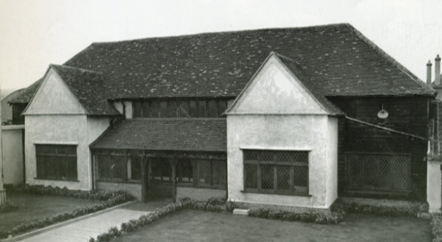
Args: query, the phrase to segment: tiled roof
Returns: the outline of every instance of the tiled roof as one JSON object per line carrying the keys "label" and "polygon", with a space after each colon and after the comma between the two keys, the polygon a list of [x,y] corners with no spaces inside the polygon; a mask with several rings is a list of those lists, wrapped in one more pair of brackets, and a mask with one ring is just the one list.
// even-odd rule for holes
{"label": "tiled roof", "polygon": [[124,120],[109,129],[91,145],[91,148],[122,149],[164,150],[175,151],[215,151],[226,152],[227,148],[227,134],[226,119],[132,119],[130,120]]}
{"label": "tiled roof", "polygon": [[300,63],[306,77],[326,96],[377,96],[434,95],[434,90],[428,87],[414,75],[366,38],[349,24],[335,24],[322,26],[280,29],[270,29],[202,34],[175,37],[153,38],[107,43],[94,43],[65,63],[66,65],[101,72],[105,80],[108,99],[121,99],[163,97],[234,97],[238,95],[272,50]]}
{"label": "tiled roof", "polygon": [[81,69],[64,66],[51,65],[60,76],[87,112],[88,115],[121,115],[112,104],[106,100],[103,90],[103,81],[100,73],[88,70]]}
{"label": "tiled roof", "polygon": [[40,79],[32,84],[24,90],[21,94],[16,97],[15,97],[8,101],[8,103],[29,103],[32,98],[38,89],[43,80],[43,78]]}

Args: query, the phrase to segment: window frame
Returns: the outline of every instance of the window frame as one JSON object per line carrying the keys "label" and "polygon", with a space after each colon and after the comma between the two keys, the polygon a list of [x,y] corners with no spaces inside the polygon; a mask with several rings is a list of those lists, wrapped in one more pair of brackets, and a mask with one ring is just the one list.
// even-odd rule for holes
{"label": "window frame", "polygon": [[[35,149],[36,165],[36,179],[46,180],[63,181],[78,181],[78,154],[77,150],[78,146],[77,144],[34,144]],[[47,163],[51,163],[52,162],[57,163],[57,171],[55,172],[56,176],[48,175],[48,170],[46,170],[48,165]],[[68,168],[73,168],[71,167],[75,167],[74,177],[69,176],[72,171]],[[65,147],[64,151],[69,151],[69,149],[75,150],[75,155],[74,152],[68,153],[63,152],[62,146],[64,149]],[[60,170],[60,168],[63,164],[65,166],[63,170]],[[75,157],[75,163],[73,161]]]}
{"label": "window frame", "polygon": [[[217,189],[215,188],[225,189],[227,185],[227,160],[209,159],[188,159],[192,167],[192,181],[180,181],[180,173],[178,170],[180,166],[180,161],[178,161],[177,167],[176,182],[177,186],[183,187],[206,188],[212,188]],[[220,166],[225,167],[224,171],[226,171],[224,175],[219,174],[218,177],[224,176],[224,183],[215,183],[215,179],[214,172],[218,166],[214,165],[214,162],[221,162]],[[167,176],[162,175],[154,174],[154,169],[152,169],[152,179],[156,181],[156,182],[171,183],[171,169],[169,170],[170,174],[166,174]],[[202,162],[208,162],[210,173],[207,177],[209,180],[207,183],[200,180],[202,166],[199,164]],[[161,177],[170,177],[167,179],[161,179]],[[167,163],[168,167],[170,165]]]}
{"label": "window frame", "polygon": [[[253,149],[242,149],[243,161],[243,192],[257,193],[262,194],[287,195],[304,196],[309,196],[309,188],[310,182],[309,178],[310,162],[310,151],[304,150],[275,150]],[[294,182],[295,180],[295,167],[307,167],[305,176],[306,178],[306,187],[305,191],[296,191]],[[289,167],[290,181],[289,185],[289,189],[278,189],[278,167]],[[262,188],[262,166],[271,166],[273,170],[273,189],[266,189]],[[305,161],[296,161],[286,162],[276,161],[278,152],[280,154],[284,152],[289,153],[305,153],[307,160]],[[256,165],[256,188],[251,188],[246,186],[247,176],[246,165]],[[262,160],[262,158],[258,158],[255,160],[250,160],[246,159],[246,152],[256,152],[260,153],[269,152],[271,155],[273,152],[273,161],[266,160]]]}
{"label": "window frame", "polygon": [[[95,165],[96,173],[97,178],[95,179],[99,182],[125,183],[141,183],[141,170],[140,173],[140,179],[134,179],[134,173],[135,175],[134,168],[137,162],[140,170],[141,168],[140,160],[135,162],[136,157],[121,155],[115,155],[110,154],[106,155],[97,155],[94,161]],[[100,168],[102,164],[109,165],[116,162],[120,162],[125,164],[121,166],[124,168],[124,178],[116,177],[112,176],[108,177],[103,177]],[[116,160],[118,159],[124,159],[123,162]],[[105,157],[107,157],[107,161]]]}

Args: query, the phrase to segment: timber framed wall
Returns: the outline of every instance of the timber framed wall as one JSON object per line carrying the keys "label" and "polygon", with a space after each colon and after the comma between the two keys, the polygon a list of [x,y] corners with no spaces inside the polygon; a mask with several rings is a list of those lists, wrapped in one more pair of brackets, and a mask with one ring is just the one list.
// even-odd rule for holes
{"label": "timber framed wall", "polygon": [[[421,191],[425,191],[426,182],[426,163],[427,141],[409,136],[403,135],[372,127],[348,120],[344,118],[340,118],[339,123],[339,143],[338,147],[339,152],[338,156],[339,164],[338,170],[339,178],[339,194],[343,195],[347,194],[348,168],[346,165],[346,153],[374,153],[397,154],[409,154],[411,161],[411,187],[412,191],[410,195],[424,200],[425,194]],[[427,138],[429,114],[429,98],[423,97],[371,97],[349,98],[339,98],[335,97],[329,99],[337,106],[349,117],[380,126]],[[384,120],[377,117],[377,113],[382,109],[386,110],[389,114],[388,118]]]}

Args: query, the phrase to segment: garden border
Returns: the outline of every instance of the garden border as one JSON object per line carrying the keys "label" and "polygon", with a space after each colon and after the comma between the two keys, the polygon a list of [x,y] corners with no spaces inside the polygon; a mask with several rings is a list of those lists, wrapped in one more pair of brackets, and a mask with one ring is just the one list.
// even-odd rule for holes
{"label": "garden border", "polygon": [[103,202],[99,204],[81,207],[65,213],[61,213],[32,222],[19,224],[10,230],[4,231],[0,231],[0,240],[8,239],[9,240],[34,231],[50,227],[61,223],[67,221],[105,210],[127,202],[133,200],[133,196],[124,191],[111,192],[91,191],[69,190],[65,187],[61,188],[57,187],[32,186],[26,185],[27,186],[23,189],[17,191],[39,195],[47,195],[67,197],[96,200],[100,200]]}

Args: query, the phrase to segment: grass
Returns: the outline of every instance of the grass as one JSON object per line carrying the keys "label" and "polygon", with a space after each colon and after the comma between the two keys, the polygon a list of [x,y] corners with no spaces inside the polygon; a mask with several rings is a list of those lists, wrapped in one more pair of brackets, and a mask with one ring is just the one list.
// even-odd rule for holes
{"label": "grass", "polygon": [[348,214],[343,222],[334,226],[308,223],[272,220],[243,216],[238,216],[226,213],[213,213],[191,210],[186,210],[166,217],[153,224],[143,227],[131,233],[126,234],[112,241],[236,241],[431,241],[431,232],[429,221],[411,217],[395,217],[355,214]]}
{"label": "grass", "polygon": [[0,231],[4,231],[9,230],[20,224],[25,223],[34,222],[57,214],[71,211],[79,207],[101,203],[101,201],[93,200],[70,198],[54,196],[40,196],[31,194],[19,193],[15,193],[7,196],[8,199],[18,206],[17,210],[4,213],[0,213]]}

